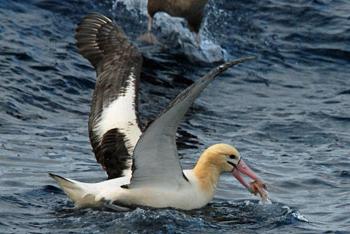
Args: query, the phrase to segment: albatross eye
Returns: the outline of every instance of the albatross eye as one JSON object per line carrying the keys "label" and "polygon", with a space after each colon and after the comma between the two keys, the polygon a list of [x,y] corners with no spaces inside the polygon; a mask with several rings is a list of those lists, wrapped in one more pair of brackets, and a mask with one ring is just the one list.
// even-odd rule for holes
{"label": "albatross eye", "polygon": [[235,159],[237,157],[234,155],[229,155],[230,160],[231,159]]}

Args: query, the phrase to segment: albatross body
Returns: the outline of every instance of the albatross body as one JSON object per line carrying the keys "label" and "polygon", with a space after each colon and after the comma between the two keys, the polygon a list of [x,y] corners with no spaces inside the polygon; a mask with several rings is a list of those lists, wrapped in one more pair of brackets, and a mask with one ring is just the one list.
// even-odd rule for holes
{"label": "albatross body", "polygon": [[[245,164],[237,150],[232,146],[225,144],[217,144],[209,147],[203,152],[192,170],[182,170],[176,146],[176,132],[180,122],[191,105],[206,86],[220,74],[232,66],[251,59],[250,57],[228,62],[215,68],[179,94],[159,116],[142,131],[138,124],[137,105],[137,93],[138,81],[142,65],[142,57],[136,48],[129,42],[120,28],[112,23],[110,19],[98,14],[87,15],[77,29],[77,44],[80,52],[96,68],[97,78],[89,121],[90,140],[97,160],[107,172],[109,180],[98,183],[85,183],[66,178],[50,173],[77,207],[93,207],[104,206],[121,211],[127,210],[130,206],[170,207],[187,210],[203,207],[213,198],[220,175],[225,172],[231,172],[235,178],[251,192],[258,193],[263,197],[263,183],[249,167]],[[260,183],[254,185],[256,190],[242,178],[243,174]]]}
{"label": "albatross body", "polygon": [[204,10],[208,0],[161,0],[163,1],[157,0],[148,0],[147,10],[148,10],[149,19],[148,30],[151,31],[152,23],[154,15],[158,12],[165,12],[174,17],[180,17],[186,19],[188,23],[189,29],[197,34],[199,33],[200,28],[203,18]]}
{"label": "albatross body", "polygon": [[156,43],[157,41],[156,37],[150,32],[152,31],[153,19],[155,15],[159,12],[164,12],[168,14],[173,17],[179,17],[184,19],[187,21],[189,30],[195,34],[195,39],[198,46],[200,42],[199,33],[200,29],[203,19],[205,7],[208,1],[209,0],[148,0],[147,6],[148,16],[148,22],[147,33],[141,36],[140,39],[147,42],[152,43]]}
{"label": "albatross body", "polygon": [[[69,197],[74,201],[77,207],[91,207],[106,206],[114,209],[124,211],[125,207],[138,206],[146,206],[158,208],[169,207],[186,210],[201,208],[211,201],[214,196],[216,188],[220,175],[224,172],[232,172],[236,170],[240,173],[246,174],[254,180],[258,179],[254,172],[244,163],[240,157],[239,152],[232,146],[225,144],[216,144],[205,150],[192,170],[182,170],[183,176],[175,179],[178,180],[176,184],[169,182],[164,178],[159,177],[162,183],[145,183],[142,185],[134,187],[131,179],[131,185],[128,177],[122,177],[97,183],[84,183],[65,178],[52,174],[50,174],[58,183]],[[249,185],[243,183],[249,190]]]}

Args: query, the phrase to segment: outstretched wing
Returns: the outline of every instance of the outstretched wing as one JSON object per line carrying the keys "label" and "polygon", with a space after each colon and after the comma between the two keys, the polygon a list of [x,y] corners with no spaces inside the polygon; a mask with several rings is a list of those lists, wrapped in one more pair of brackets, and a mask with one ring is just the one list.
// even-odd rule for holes
{"label": "outstretched wing", "polygon": [[131,170],[131,156],[135,146],[141,134],[137,112],[137,95],[140,73],[142,66],[142,56],[134,46],[127,39],[123,31],[108,18],[99,14],[94,13],[86,16],[78,26],[76,32],[76,39],[80,54],[84,56],[96,68],[97,78],[95,88],[93,95],[89,120],[89,131],[90,141],[98,163],[100,163],[106,171],[110,179],[122,176],[128,174]]}
{"label": "outstretched wing", "polygon": [[176,132],[180,122],[191,105],[200,94],[206,86],[220,74],[232,66],[243,62],[249,60],[253,59],[253,57],[248,57],[225,63],[215,68],[179,94],[169,105],[166,109],[155,121],[150,124],[139,140],[135,148],[133,156],[133,171],[130,187],[153,186],[167,186],[176,187],[186,183],[186,179],[184,175],[179,161],[176,143]]}

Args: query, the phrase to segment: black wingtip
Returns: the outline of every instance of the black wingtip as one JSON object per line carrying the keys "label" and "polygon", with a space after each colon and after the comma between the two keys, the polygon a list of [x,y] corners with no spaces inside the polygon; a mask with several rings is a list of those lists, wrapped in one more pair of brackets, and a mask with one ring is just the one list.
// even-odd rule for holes
{"label": "black wingtip", "polygon": [[67,181],[70,181],[65,178],[56,174],[49,172],[48,171],[49,176],[54,179],[56,180],[59,179]]}
{"label": "black wingtip", "polygon": [[[108,40],[110,35],[114,30],[121,31],[117,26],[113,24],[112,20],[105,16],[101,14],[93,12],[85,16],[81,22],[77,25],[75,37],[77,46],[80,54],[90,61],[91,64],[96,68],[99,62],[103,59],[105,55],[105,51],[110,51],[106,49],[110,43]],[[118,37],[124,37],[124,33],[120,33]]]}
{"label": "black wingtip", "polygon": [[256,56],[246,56],[248,57],[244,57],[234,60],[230,61],[218,66],[218,70],[220,73],[226,70],[231,67],[239,64],[242,63],[253,60],[257,59],[256,58]]}
{"label": "black wingtip", "polygon": [[240,64],[244,62],[250,61],[256,59],[256,57],[254,56],[246,56],[248,57],[244,57],[224,63],[212,69],[205,77],[206,77],[211,80],[212,79],[216,79],[214,78],[218,76],[222,73],[228,69],[236,65]]}
{"label": "black wingtip", "polygon": [[96,21],[100,21],[102,23],[112,22],[113,21],[109,18],[105,16],[98,12],[90,12],[92,13],[88,13],[85,17],[84,15],[83,21],[90,21],[88,20]]}

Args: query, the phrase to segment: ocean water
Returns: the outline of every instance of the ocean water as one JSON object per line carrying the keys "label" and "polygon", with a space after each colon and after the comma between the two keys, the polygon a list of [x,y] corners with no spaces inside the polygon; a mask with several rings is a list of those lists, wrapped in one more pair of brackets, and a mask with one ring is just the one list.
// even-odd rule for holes
{"label": "ocean water", "polygon": [[[0,0],[0,233],[246,233],[350,233],[350,2],[346,0],[223,0],[209,1],[201,34],[202,42],[200,48],[193,46],[193,35],[187,30],[183,21],[160,14],[156,19],[154,31],[162,45],[154,46],[142,44],[136,38],[146,31],[145,1],[139,0],[26,0]],[[77,53],[74,37],[76,24],[88,13],[94,11],[113,18],[144,54],[144,67],[142,75],[140,105],[143,123],[151,120],[182,90],[221,61],[253,54],[257,59],[229,70],[206,89],[188,113],[179,130],[178,143],[183,168],[191,168],[202,151],[211,144],[225,142],[236,146],[246,161],[267,183],[272,205],[262,205],[229,175],[222,175],[214,200],[204,208],[187,212],[171,209],[153,209],[141,207],[129,212],[121,213],[98,209],[74,209],[73,205],[47,174],[48,171],[90,183],[104,180],[106,176],[94,159],[88,139],[87,123],[91,96],[95,82],[95,73],[89,63]]]}

